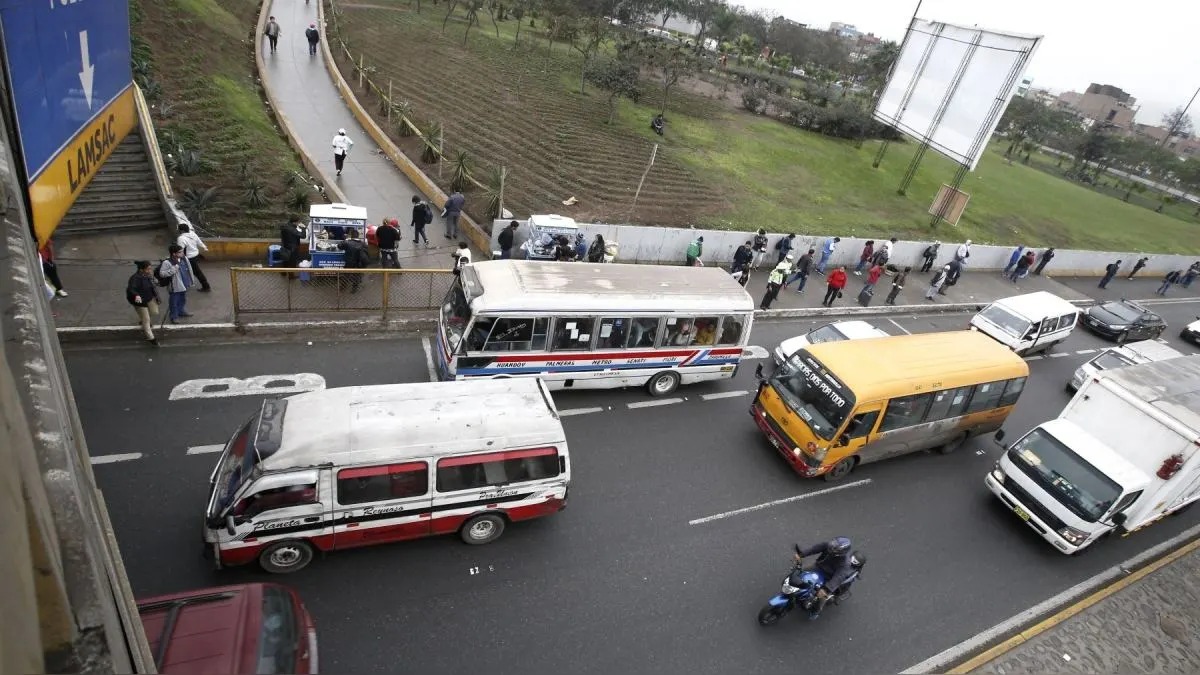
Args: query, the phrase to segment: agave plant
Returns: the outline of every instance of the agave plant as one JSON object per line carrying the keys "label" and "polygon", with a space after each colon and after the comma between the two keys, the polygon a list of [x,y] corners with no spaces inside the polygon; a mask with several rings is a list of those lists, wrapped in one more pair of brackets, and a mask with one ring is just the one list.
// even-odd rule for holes
{"label": "agave plant", "polygon": [[294,188],[289,191],[286,200],[287,206],[293,213],[307,213],[311,200],[309,193],[305,190]]}
{"label": "agave plant", "polygon": [[443,130],[440,122],[434,121],[428,123],[421,131],[425,144],[421,157],[422,161],[427,164],[436,164],[440,159],[440,146],[442,139]]}
{"label": "agave plant", "polygon": [[203,159],[201,153],[195,150],[186,150],[180,147],[176,160],[176,172],[182,176],[196,176],[206,171],[210,167]]}
{"label": "agave plant", "polygon": [[410,101],[401,101],[392,104],[392,118],[397,127],[397,133],[402,137],[410,137],[414,133],[409,121],[413,113],[413,107]]}
{"label": "agave plant", "polygon": [[490,170],[484,182],[484,196],[487,200],[486,213],[490,219],[502,218],[504,188],[507,177],[507,169],[502,166]]}
{"label": "agave plant", "polygon": [[290,190],[297,190],[301,188],[305,185],[305,182],[297,172],[293,171],[288,171],[285,173],[284,182],[285,186]]}
{"label": "agave plant", "polygon": [[217,204],[218,188],[214,186],[206,189],[194,188],[187,188],[180,197],[178,204],[195,224],[202,226],[207,225],[207,212]]}
{"label": "agave plant", "polygon": [[246,184],[243,196],[246,203],[249,207],[257,209],[266,207],[269,203],[270,199],[263,185],[256,180],[251,180]]}
{"label": "agave plant", "polygon": [[466,150],[460,150],[455,155],[453,161],[453,166],[450,185],[453,190],[458,191],[464,190],[471,182],[471,175],[474,163],[473,159]]}

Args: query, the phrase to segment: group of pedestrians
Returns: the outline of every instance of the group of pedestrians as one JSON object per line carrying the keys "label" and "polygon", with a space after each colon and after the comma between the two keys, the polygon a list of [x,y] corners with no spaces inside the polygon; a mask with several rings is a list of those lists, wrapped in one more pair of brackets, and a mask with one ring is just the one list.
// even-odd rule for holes
{"label": "group of pedestrians", "polygon": [[[1155,291],[1156,295],[1165,296],[1170,287],[1177,284],[1187,288],[1200,276],[1200,261],[1196,261],[1185,270],[1172,270],[1167,272],[1161,280],[1160,286]],[[1106,289],[1108,285],[1119,272],[1123,260],[1118,259],[1106,266],[1105,273],[1097,286],[1102,289]],[[1131,270],[1125,280],[1131,280],[1149,263],[1149,257],[1144,256],[1135,261]]]}
{"label": "group of pedestrians", "polygon": [[[278,41],[282,31],[274,16],[270,16],[268,21],[264,27],[264,35],[267,40],[269,53],[273,54],[277,53]],[[317,46],[320,40],[320,33],[315,23],[310,23],[305,32],[305,36],[308,46],[308,54],[311,56],[317,54]]]}

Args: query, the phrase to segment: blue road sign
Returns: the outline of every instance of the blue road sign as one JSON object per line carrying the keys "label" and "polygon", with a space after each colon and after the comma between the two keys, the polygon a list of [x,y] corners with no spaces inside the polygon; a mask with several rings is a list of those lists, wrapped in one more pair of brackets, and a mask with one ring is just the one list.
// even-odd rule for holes
{"label": "blue road sign", "polygon": [[0,0],[0,23],[27,177],[30,184],[63,152],[80,131],[94,122],[114,100],[129,88],[132,83],[128,0]]}

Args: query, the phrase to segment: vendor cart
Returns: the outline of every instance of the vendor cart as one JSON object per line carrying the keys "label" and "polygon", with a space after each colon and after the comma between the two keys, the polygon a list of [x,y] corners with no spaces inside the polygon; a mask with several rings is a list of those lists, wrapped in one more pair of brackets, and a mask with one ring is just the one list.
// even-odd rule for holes
{"label": "vendor cart", "polygon": [[310,207],[309,250],[313,268],[340,268],[345,266],[344,253],[340,247],[350,229],[355,229],[365,238],[368,233],[367,211],[364,207],[360,207],[339,203],[314,205]]}

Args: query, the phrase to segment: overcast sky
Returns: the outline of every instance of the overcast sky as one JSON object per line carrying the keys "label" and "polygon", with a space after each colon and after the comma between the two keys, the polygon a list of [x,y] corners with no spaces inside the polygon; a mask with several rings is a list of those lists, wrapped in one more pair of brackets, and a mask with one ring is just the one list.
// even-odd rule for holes
{"label": "overcast sky", "polygon": [[[1200,29],[1200,3],[1193,0],[1155,0],[1083,2],[1079,0],[924,0],[918,14],[920,18],[1011,32],[1045,36],[1025,74],[1034,78],[1034,86],[1060,91],[1083,91],[1092,82],[1116,85],[1133,95],[1141,107],[1136,118],[1139,123],[1158,124],[1163,113],[1185,104],[1200,84],[1200,47],[1197,40]],[[832,20],[853,24],[860,30],[900,42],[916,5],[916,0],[731,0],[730,4],[741,4],[751,9],[766,9],[815,28],[827,28]],[[1200,98],[1188,112],[1194,122],[1200,122]]]}

